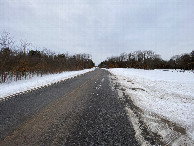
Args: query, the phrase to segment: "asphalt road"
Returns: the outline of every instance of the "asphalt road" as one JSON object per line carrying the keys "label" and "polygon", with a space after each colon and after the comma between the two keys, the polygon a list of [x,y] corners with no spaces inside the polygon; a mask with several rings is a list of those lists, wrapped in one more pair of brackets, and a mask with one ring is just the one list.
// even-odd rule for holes
{"label": "asphalt road", "polygon": [[41,146],[54,145],[52,146],[61,145],[105,145],[138,145],[138,144],[135,138],[135,132],[130,121],[127,117],[124,110],[124,105],[119,101],[118,96],[115,90],[112,90],[109,74],[106,70],[96,69],[95,71],[87,73],[78,77],[64,81],[46,88],[41,89],[4,101],[0,102],[0,146],[5,146],[20,145],[18,146],[27,145]]}

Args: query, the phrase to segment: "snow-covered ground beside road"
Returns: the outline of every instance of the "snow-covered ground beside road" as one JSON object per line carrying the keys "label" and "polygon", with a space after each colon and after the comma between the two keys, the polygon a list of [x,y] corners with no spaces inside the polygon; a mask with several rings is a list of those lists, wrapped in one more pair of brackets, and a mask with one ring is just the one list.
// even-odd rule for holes
{"label": "snow-covered ground beside road", "polygon": [[31,78],[27,80],[20,80],[16,82],[17,81],[14,81],[10,83],[4,83],[0,84],[0,99],[1,99],[8,96],[22,92],[34,89],[34,88],[43,87],[43,86],[52,84],[70,78],[86,73],[94,70],[96,68],[91,68],[93,69],[88,69],[77,71],[68,71],[56,74],[43,75],[42,77],[38,77],[36,76]]}
{"label": "snow-covered ground beside road", "polygon": [[194,81],[194,74],[192,71],[188,71],[182,72],[174,70],[154,70],[132,69],[127,69],[120,68],[116,69],[108,69],[111,73],[117,76],[119,82],[126,90],[125,92],[131,97],[135,105],[136,105],[145,111],[153,113],[159,115],[159,116],[175,123],[186,129],[186,131],[189,137],[194,140]]}

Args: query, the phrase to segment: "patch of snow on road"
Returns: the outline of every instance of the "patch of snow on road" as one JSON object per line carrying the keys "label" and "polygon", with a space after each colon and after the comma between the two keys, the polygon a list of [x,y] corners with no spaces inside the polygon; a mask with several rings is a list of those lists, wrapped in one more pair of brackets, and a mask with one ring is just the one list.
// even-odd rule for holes
{"label": "patch of snow on road", "polygon": [[170,70],[166,71],[160,70],[153,70],[131,69],[124,69],[121,68],[117,69],[108,69],[112,74],[116,75],[118,79],[122,86],[126,88],[126,91],[130,96],[135,104],[140,107],[144,110],[156,114],[173,122],[185,128],[189,137],[194,140],[194,82],[194,74],[192,71],[178,72],[175,70]]}
{"label": "patch of snow on road", "polygon": [[38,87],[42,87],[43,86],[52,84],[57,82],[62,81],[69,78],[75,77],[82,74],[89,72],[94,70],[96,68],[91,68],[93,69],[87,69],[79,71],[69,71],[56,74],[43,75],[42,77],[34,77],[28,80],[20,80],[16,82],[6,83],[4,83],[0,84],[0,99],[5,97],[8,96],[18,93],[33,89]]}

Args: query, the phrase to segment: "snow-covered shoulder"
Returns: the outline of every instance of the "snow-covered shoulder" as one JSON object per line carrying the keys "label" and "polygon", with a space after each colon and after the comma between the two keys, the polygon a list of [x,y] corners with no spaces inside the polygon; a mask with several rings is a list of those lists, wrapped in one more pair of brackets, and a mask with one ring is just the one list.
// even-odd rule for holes
{"label": "snow-covered shoulder", "polygon": [[119,68],[117,69],[108,69],[111,73],[117,76],[118,80],[123,87],[125,87],[126,91],[130,96],[135,104],[142,109],[146,111],[151,112],[177,124],[186,129],[186,131],[189,137],[194,140],[194,93],[194,73],[191,71],[186,71],[182,72],[175,70],[154,70],[132,69],[127,69]]}
{"label": "snow-covered shoulder", "polygon": [[68,71],[56,74],[43,75],[42,77],[37,77],[37,76],[27,80],[20,80],[16,82],[16,81],[9,83],[4,83],[0,84],[0,100],[1,100],[6,97],[11,95],[19,93],[30,90],[37,88],[38,88],[58,82],[65,80],[69,78],[75,77],[82,74],[95,70],[95,68],[91,68],[93,69],[88,69],[77,71]]}

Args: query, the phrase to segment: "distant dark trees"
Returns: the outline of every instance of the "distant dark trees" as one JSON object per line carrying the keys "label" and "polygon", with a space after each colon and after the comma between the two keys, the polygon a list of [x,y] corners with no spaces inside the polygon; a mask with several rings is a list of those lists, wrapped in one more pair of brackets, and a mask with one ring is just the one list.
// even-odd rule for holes
{"label": "distant dark trees", "polygon": [[53,52],[49,50],[45,49],[41,51],[37,50],[29,49],[31,45],[25,41],[21,41],[21,45],[18,47],[14,46],[14,42],[12,38],[10,37],[9,33],[5,32],[1,34],[0,39],[0,83],[5,82],[7,78],[15,77],[15,80],[18,80],[22,78],[25,78],[31,75],[36,74],[40,75],[48,73],[56,73],[64,71],[77,70],[85,69],[94,67],[94,64],[91,58],[91,55],[87,54],[78,54],[74,55],[62,54],[56,54]]}
{"label": "distant dark trees", "polygon": [[111,57],[104,61],[99,64],[99,67],[116,68],[130,68],[149,69],[165,69],[163,68],[170,69],[178,69],[189,70],[194,69],[194,51],[193,51],[189,54],[178,55],[174,56],[168,61],[163,60],[160,56],[161,55],[156,54],[152,51],[148,50],[150,51],[145,50],[147,51],[136,51],[132,53],[126,54],[128,53],[123,53],[119,56],[113,57]]}
{"label": "distant dark trees", "polygon": [[194,69],[194,51],[193,51],[189,54],[177,55],[172,57],[168,62],[168,67],[170,67],[176,69],[182,69],[187,70]]}

